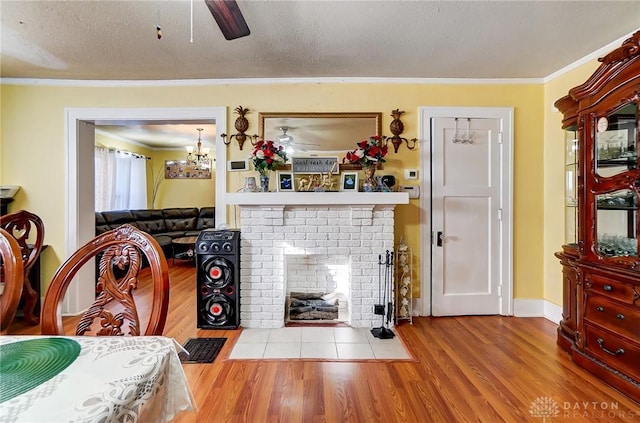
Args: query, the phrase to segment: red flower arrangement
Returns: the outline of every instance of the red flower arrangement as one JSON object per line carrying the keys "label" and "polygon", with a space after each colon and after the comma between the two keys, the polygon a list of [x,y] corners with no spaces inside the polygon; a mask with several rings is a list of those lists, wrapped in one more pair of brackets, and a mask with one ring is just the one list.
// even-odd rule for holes
{"label": "red flower arrangement", "polygon": [[352,151],[346,153],[346,155],[343,159],[343,163],[359,164],[364,167],[373,166],[386,162],[384,158],[388,152],[387,146],[381,146],[381,138],[378,136],[370,136],[369,138],[357,143],[358,148]]}
{"label": "red flower arrangement", "polygon": [[266,174],[269,171],[276,170],[287,161],[287,157],[284,147],[277,145],[271,140],[263,141],[265,140],[259,140],[255,145],[251,157],[254,168],[262,175]]}

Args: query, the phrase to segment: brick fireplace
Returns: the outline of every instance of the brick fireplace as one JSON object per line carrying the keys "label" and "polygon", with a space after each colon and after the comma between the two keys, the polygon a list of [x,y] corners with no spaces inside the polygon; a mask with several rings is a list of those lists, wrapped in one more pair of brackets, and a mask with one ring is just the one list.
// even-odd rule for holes
{"label": "brick fireplace", "polygon": [[[284,326],[286,318],[287,284],[287,263],[294,263],[297,267],[306,259],[317,263],[317,257],[323,257],[330,262],[349,263],[347,276],[342,276],[339,290],[344,292],[348,302],[348,312],[344,322],[353,327],[373,327],[381,325],[381,317],[373,314],[373,307],[378,299],[378,255],[394,249],[394,214],[395,204],[408,204],[408,193],[237,193],[228,195],[230,204],[238,204],[240,208],[241,252],[241,326],[249,328],[276,328]],[[314,265],[309,271],[320,271],[321,266]],[[310,280],[320,280],[324,277],[315,275]]]}

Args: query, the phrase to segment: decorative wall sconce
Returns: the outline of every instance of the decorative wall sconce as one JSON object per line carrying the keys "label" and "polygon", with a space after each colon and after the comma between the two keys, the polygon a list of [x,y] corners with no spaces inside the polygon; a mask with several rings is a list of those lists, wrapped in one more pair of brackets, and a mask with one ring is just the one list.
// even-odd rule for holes
{"label": "decorative wall sconce", "polygon": [[413,150],[416,146],[417,138],[408,139],[400,136],[404,130],[404,123],[400,120],[400,116],[406,112],[400,110],[396,109],[391,111],[391,116],[394,118],[390,124],[390,130],[393,135],[392,137],[382,136],[386,146],[389,140],[394,145],[394,152],[397,153],[399,148],[403,141],[405,142],[409,150]]}
{"label": "decorative wall sconce", "polygon": [[259,135],[246,135],[245,133],[249,127],[249,123],[245,116],[249,111],[249,108],[244,108],[241,106],[236,107],[233,111],[240,116],[235,120],[235,129],[239,132],[229,136],[226,134],[221,134],[221,136],[225,145],[229,145],[234,136],[238,142],[240,150],[243,150],[243,145],[247,138],[249,138],[252,145],[254,145]]}

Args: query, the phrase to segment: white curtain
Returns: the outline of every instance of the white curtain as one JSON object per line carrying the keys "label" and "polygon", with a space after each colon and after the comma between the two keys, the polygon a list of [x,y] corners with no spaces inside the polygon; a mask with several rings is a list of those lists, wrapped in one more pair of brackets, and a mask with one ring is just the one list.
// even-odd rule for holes
{"label": "white curtain", "polygon": [[143,209],[147,208],[146,158],[132,153],[95,147],[95,211],[102,211],[136,209]]}

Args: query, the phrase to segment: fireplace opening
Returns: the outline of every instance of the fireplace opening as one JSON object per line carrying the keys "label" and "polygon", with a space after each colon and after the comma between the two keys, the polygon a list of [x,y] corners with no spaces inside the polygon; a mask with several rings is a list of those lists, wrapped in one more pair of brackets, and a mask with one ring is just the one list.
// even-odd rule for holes
{"label": "fireplace opening", "polygon": [[350,262],[349,257],[341,256],[331,256],[316,254],[291,254],[285,256],[285,283],[286,287],[285,306],[285,323],[307,324],[338,324],[349,322],[350,318],[349,313],[350,306],[349,293]]}
{"label": "fireplace opening", "polygon": [[292,292],[289,294],[288,309],[288,317],[290,321],[311,320],[337,320],[339,317],[339,303],[338,298],[330,298],[330,294],[326,293],[314,293]]}

